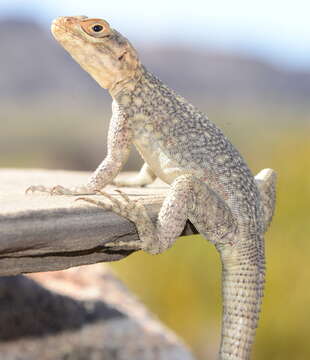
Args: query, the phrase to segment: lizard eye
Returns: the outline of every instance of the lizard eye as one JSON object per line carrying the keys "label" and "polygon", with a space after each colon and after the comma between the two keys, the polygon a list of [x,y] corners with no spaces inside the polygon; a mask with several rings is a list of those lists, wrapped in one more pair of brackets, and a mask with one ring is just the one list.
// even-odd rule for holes
{"label": "lizard eye", "polygon": [[97,24],[93,26],[92,29],[94,32],[99,32],[103,30],[103,26],[99,24]]}
{"label": "lizard eye", "polygon": [[85,19],[80,22],[81,28],[89,35],[93,37],[96,37],[100,38],[110,36],[112,31],[107,22],[101,19]]}

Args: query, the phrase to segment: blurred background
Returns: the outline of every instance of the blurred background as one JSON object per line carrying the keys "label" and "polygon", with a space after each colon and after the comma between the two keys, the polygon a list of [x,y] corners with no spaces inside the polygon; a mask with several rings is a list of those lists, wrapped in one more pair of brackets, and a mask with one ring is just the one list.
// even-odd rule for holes
{"label": "blurred background", "polygon": [[[188,2],[158,0],[154,3],[137,0],[110,2],[96,0],[34,1],[0,0],[0,167],[47,168],[74,170],[94,170],[105,156],[107,129],[111,112],[111,99],[107,92],[99,87],[65,52],[53,39],[49,31],[51,19],[61,15],[84,15],[104,18],[130,40],[138,50],[145,65],[167,84],[208,114],[240,150],[254,174],[267,166],[275,169],[279,176],[277,209],[271,228],[266,237],[267,269],[267,282],[262,314],[252,359],[301,360],[310,359],[310,215],[310,49],[309,2],[299,0],[288,2],[274,0],[250,2],[239,0],[232,2],[220,0],[216,2],[195,0]],[[198,359],[214,359],[219,345],[220,327],[220,265],[219,258],[213,246],[199,236],[188,238],[181,238],[173,248],[163,255],[154,257],[138,253],[112,266],[124,281],[160,319],[170,327],[191,346]],[[138,169],[142,163],[134,150],[126,169]]]}

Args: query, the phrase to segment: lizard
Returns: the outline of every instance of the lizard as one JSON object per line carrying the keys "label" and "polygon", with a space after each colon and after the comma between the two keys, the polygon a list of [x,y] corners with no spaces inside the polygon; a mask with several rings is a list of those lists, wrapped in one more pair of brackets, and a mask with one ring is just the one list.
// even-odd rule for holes
{"label": "lizard", "polygon": [[[250,356],[259,317],[265,279],[264,234],[272,218],[274,209],[276,173],[271,169],[264,169],[255,178],[241,155],[219,128],[203,113],[153,75],[141,62],[137,52],[130,42],[103,19],[80,16],[57,17],[53,22],[51,29],[53,36],[64,48],[103,88],[107,89],[112,97],[112,116],[108,133],[107,155],[85,185],[73,188],[65,188],[59,185],[51,188],[35,185],[26,190],[32,192],[41,191],[59,195],[84,195],[101,193],[105,200],[84,196],[79,199],[113,211],[133,222],[136,226],[142,249],[152,254],[161,253],[170,247],[181,233],[188,218],[200,234],[213,243],[220,254],[222,265],[222,285],[223,307],[221,341],[218,360],[248,360]],[[137,200],[131,200],[125,193],[120,192],[121,198],[116,198],[102,191],[107,184],[113,183],[119,186],[144,186],[153,182],[157,177],[170,185],[170,190],[163,202],[155,226],[149,217],[143,204]],[[145,162],[137,177],[123,181],[115,179],[126,161],[133,143]]]}

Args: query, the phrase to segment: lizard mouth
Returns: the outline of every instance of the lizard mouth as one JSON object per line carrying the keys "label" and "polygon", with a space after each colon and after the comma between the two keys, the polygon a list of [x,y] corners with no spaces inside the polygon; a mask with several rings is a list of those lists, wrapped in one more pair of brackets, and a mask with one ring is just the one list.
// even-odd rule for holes
{"label": "lizard mouth", "polygon": [[72,30],[72,25],[76,25],[77,24],[81,21],[88,19],[88,17],[83,15],[84,16],[64,17],[58,17],[52,21],[51,27],[51,31],[54,37],[59,40],[62,36],[62,34],[66,34],[67,37],[68,35],[69,33],[71,37],[76,38],[80,38],[77,36],[75,36]]}

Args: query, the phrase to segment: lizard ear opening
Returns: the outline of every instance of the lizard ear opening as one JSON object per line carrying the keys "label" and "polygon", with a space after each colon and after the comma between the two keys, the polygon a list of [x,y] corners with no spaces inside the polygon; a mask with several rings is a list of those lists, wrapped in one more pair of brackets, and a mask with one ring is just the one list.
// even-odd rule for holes
{"label": "lizard ear opening", "polygon": [[104,37],[111,35],[111,29],[108,23],[105,21],[101,19],[86,19],[88,20],[81,21],[80,24],[84,32],[93,37],[99,38]]}
{"label": "lizard ear opening", "polygon": [[126,50],[123,54],[118,57],[118,60],[121,61],[123,60],[127,53],[127,52]]}

